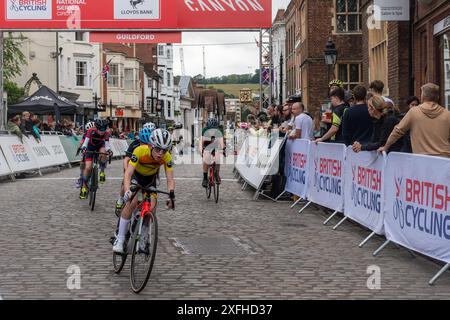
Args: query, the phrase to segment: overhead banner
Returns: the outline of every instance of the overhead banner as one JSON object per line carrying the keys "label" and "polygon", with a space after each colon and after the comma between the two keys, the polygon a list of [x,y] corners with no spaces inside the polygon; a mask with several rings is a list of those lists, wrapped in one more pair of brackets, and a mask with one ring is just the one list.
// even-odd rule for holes
{"label": "overhead banner", "polygon": [[332,143],[310,143],[310,155],[311,159],[310,166],[310,178],[308,190],[308,200],[328,208],[339,212],[343,212],[344,206],[344,169],[345,145]]}
{"label": "overhead banner", "polygon": [[38,163],[30,147],[25,142],[29,138],[23,137],[25,143],[26,144],[22,144],[17,136],[0,136],[0,145],[7,162],[10,168],[14,172],[20,172],[30,170],[39,169]]}
{"label": "overhead banner", "polygon": [[197,29],[218,29],[249,28],[253,29],[270,28],[272,19],[271,10],[271,0],[3,0],[0,4],[0,29],[13,31],[46,29],[57,30],[128,30]]}
{"label": "overhead banner", "polygon": [[287,140],[285,151],[285,175],[287,179],[286,184],[285,191],[292,193],[306,200],[309,179],[310,165],[310,155],[309,151],[310,145],[310,140],[299,140]]}
{"label": "overhead banner", "polygon": [[445,158],[399,153],[393,153],[388,154],[386,169],[386,184],[385,231],[387,239],[397,243],[405,247],[450,264],[450,160]]}
{"label": "overhead banner", "polygon": [[90,32],[89,39],[91,43],[182,43],[182,32]]}
{"label": "overhead banner", "polygon": [[350,218],[380,235],[384,235],[384,174],[385,154],[375,152],[366,152],[354,153],[351,147],[347,147],[346,158],[344,169],[345,184],[344,191],[345,198],[344,205],[344,214]]}

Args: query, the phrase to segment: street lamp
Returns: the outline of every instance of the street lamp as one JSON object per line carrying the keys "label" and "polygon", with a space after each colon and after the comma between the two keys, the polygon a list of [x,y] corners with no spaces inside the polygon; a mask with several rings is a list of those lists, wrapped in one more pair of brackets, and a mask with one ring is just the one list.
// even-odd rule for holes
{"label": "street lamp", "polygon": [[330,69],[336,64],[337,58],[337,51],[335,46],[330,36],[329,38],[324,51],[325,61],[325,62],[328,66],[328,83],[330,80]]}
{"label": "street lamp", "polygon": [[113,105],[112,104],[112,99],[110,99],[109,108],[110,106],[110,122],[109,124],[111,129],[113,127],[113,123],[112,108]]}
{"label": "street lamp", "polygon": [[94,108],[95,118],[99,117],[98,116],[98,103],[99,99],[97,95],[97,93],[95,93],[94,96],[93,101],[94,99]]}

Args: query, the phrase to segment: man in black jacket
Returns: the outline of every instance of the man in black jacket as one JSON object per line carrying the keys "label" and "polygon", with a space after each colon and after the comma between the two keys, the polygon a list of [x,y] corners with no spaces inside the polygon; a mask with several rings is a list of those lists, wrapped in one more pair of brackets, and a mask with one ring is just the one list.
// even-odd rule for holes
{"label": "man in black jacket", "polygon": [[356,140],[362,144],[369,142],[371,138],[373,129],[373,122],[368,110],[368,107],[365,100],[367,93],[367,91],[365,87],[359,85],[354,88],[353,92],[355,100],[355,104],[346,111],[343,117],[343,121],[342,125],[344,141],[347,146],[352,145]]}
{"label": "man in black jacket", "polygon": [[21,123],[20,128],[28,138],[28,133],[31,133],[38,143],[40,143],[40,138],[37,134],[34,129],[34,124],[32,120],[31,119],[31,115],[29,112],[25,111],[22,114],[22,119]]}

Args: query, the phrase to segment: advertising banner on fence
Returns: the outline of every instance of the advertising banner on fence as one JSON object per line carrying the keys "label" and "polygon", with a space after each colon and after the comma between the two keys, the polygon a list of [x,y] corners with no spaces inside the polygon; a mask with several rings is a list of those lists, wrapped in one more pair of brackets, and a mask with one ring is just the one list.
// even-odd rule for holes
{"label": "advertising banner on fence", "polygon": [[272,19],[271,0],[228,0],[224,1],[200,0],[3,0],[0,4],[0,28],[6,30],[35,30],[42,29],[65,30],[125,30],[129,31],[143,29],[151,30],[174,29],[197,29],[270,28]]}
{"label": "advertising banner on fence", "polygon": [[3,176],[11,174],[11,171],[1,150],[0,148],[0,176]]}
{"label": "advertising banner on fence", "polygon": [[345,198],[344,203],[344,214],[350,218],[380,235],[384,235],[384,172],[385,154],[375,152],[366,152],[354,153],[351,147],[347,147],[346,158],[344,168],[344,194]]}
{"label": "advertising banner on fence", "polygon": [[285,175],[287,179],[286,184],[285,191],[292,193],[304,199],[307,197],[307,192],[310,168],[309,162],[310,158],[309,149],[310,145],[310,141],[306,140],[287,140],[285,154]]}
{"label": "advertising banner on fence", "polygon": [[310,146],[310,178],[308,192],[308,200],[328,208],[339,212],[343,212],[344,206],[344,169],[345,145],[341,144],[327,143],[318,143],[320,144],[311,143]]}
{"label": "advertising banner on fence", "polygon": [[399,153],[390,153],[387,158],[387,163],[385,172],[386,182],[385,231],[387,239],[413,250],[450,264],[450,160],[445,158]]}
{"label": "advertising banner on fence", "polygon": [[37,161],[40,168],[43,168],[58,165],[67,164],[68,160],[63,147],[58,136],[52,136],[42,135],[41,138],[42,139],[41,143],[37,143],[37,142],[34,138],[30,137],[30,139],[26,140],[26,144],[30,147]]}
{"label": "advertising banner on fence", "polygon": [[82,136],[58,136],[62,145],[64,149],[64,151],[70,163],[71,162],[77,162],[81,160],[81,154],[76,155],[78,147],[80,143]]}
{"label": "advertising banner on fence", "polygon": [[111,148],[113,153],[113,156],[123,156],[125,155],[125,151],[128,149],[128,145],[126,141],[124,140],[122,140],[111,138],[110,141]]}
{"label": "advertising banner on fence", "polygon": [[284,141],[283,139],[278,139],[275,135],[273,139],[262,137],[249,136],[247,138],[242,146],[237,158],[236,167],[241,177],[249,184],[256,189],[260,188],[264,179],[266,176],[275,174],[278,172],[279,164],[278,156]]}
{"label": "advertising banner on fence", "polygon": [[0,145],[3,151],[3,153],[9,166],[13,172],[19,172],[29,170],[39,169],[38,163],[31,149],[26,142],[29,138],[23,137],[25,144],[22,144],[17,136],[0,136]]}

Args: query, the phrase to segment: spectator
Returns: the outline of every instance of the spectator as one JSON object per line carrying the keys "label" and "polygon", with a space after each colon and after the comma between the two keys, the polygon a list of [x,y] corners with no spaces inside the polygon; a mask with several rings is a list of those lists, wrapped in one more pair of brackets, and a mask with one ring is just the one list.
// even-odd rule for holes
{"label": "spectator", "polygon": [[386,151],[399,139],[405,135],[410,130],[412,149],[413,153],[435,156],[441,156],[450,158],[450,112],[438,104],[440,96],[439,86],[432,83],[428,83],[421,87],[421,96],[422,104],[409,110],[408,112],[400,122],[394,129],[384,146],[379,149],[379,151]]}
{"label": "spectator", "polygon": [[[402,111],[401,110],[397,116],[399,118],[400,122],[411,108],[416,107],[420,104],[420,99],[414,96],[407,99],[407,104],[406,108]],[[401,152],[408,153],[412,153],[412,150],[410,133],[409,131],[404,135],[403,140],[403,146],[401,150]]]}
{"label": "spectator", "polygon": [[303,139],[312,140],[313,136],[313,123],[312,118],[304,113],[305,108],[303,103],[297,102],[292,106],[292,112],[295,118],[294,121],[294,127],[289,136],[289,139],[293,140],[298,139]]}
{"label": "spectator", "polygon": [[353,106],[355,102],[355,98],[354,93],[350,90],[345,90],[345,102],[348,106],[349,107]]}
{"label": "spectator", "polygon": [[414,96],[413,96],[407,99],[407,111],[405,113],[411,109],[412,108],[420,105],[420,101],[418,97]]}
{"label": "spectator", "polygon": [[342,81],[338,79],[333,79],[335,80],[331,80],[329,84],[329,94],[331,97],[331,93],[335,90],[339,88],[343,88],[343,83]]}
{"label": "spectator", "polygon": [[12,134],[16,134],[19,138],[21,142],[22,144],[23,142],[23,135],[24,135],[20,128],[21,121],[21,117],[18,115],[16,115],[7,122],[7,130],[11,132]]}
{"label": "spectator", "polygon": [[[389,135],[395,126],[399,121],[389,110],[385,101],[379,96],[373,96],[368,103],[368,111],[370,115],[374,120],[373,128],[373,132],[370,140],[364,143],[357,141],[353,142],[352,148],[354,152],[378,150],[377,149],[385,144]],[[400,151],[404,141],[400,141],[393,146],[389,151]]]}
{"label": "spectator", "polygon": [[41,131],[47,131],[47,132],[51,131],[51,129],[48,124],[49,123],[43,122],[41,125]]}
{"label": "spectator", "polygon": [[315,139],[315,143],[327,141],[331,138],[331,142],[338,143],[342,143],[344,142],[341,125],[343,116],[346,111],[348,107],[344,100],[345,98],[345,92],[343,88],[339,88],[334,90],[331,94],[331,102],[333,107],[332,110],[333,111],[332,118],[332,123],[331,127],[325,135],[321,138]]}
{"label": "spectator", "polygon": [[[29,112],[25,111],[22,114],[21,128],[22,132],[30,132],[39,144],[41,140],[39,134],[35,128],[33,121],[31,119],[31,115]],[[28,134],[24,134],[27,136],[28,138]]]}
{"label": "spectator", "polygon": [[270,119],[268,124],[270,129],[274,128],[278,128],[281,124],[281,118],[282,108],[280,107],[274,106],[273,109],[274,110],[269,113],[270,117]]}
{"label": "spectator", "polygon": [[383,98],[387,104],[388,109],[389,108],[393,108],[394,107],[394,103],[390,98],[383,96],[384,86],[385,86],[383,82],[379,80],[374,80],[376,81],[371,82],[369,86],[369,92],[370,94],[379,96]]}
{"label": "spectator", "polygon": [[292,118],[292,110],[288,103],[283,104],[282,115],[281,122],[282,120],[280,132],[285,133],[289,130],[289,125],[291,124]]}
{"label": "spectator", "polygon": [[356,141],[362,144],[368,143],[371,139],[373,128],[373,121],[371,115],[369,114],[368,107],[365,100],[367,93],[366,87],[358,85],[354,89],[355,104],[346,111],[343,117],[342,128],[344,141],[347,146],[351,145]]}

